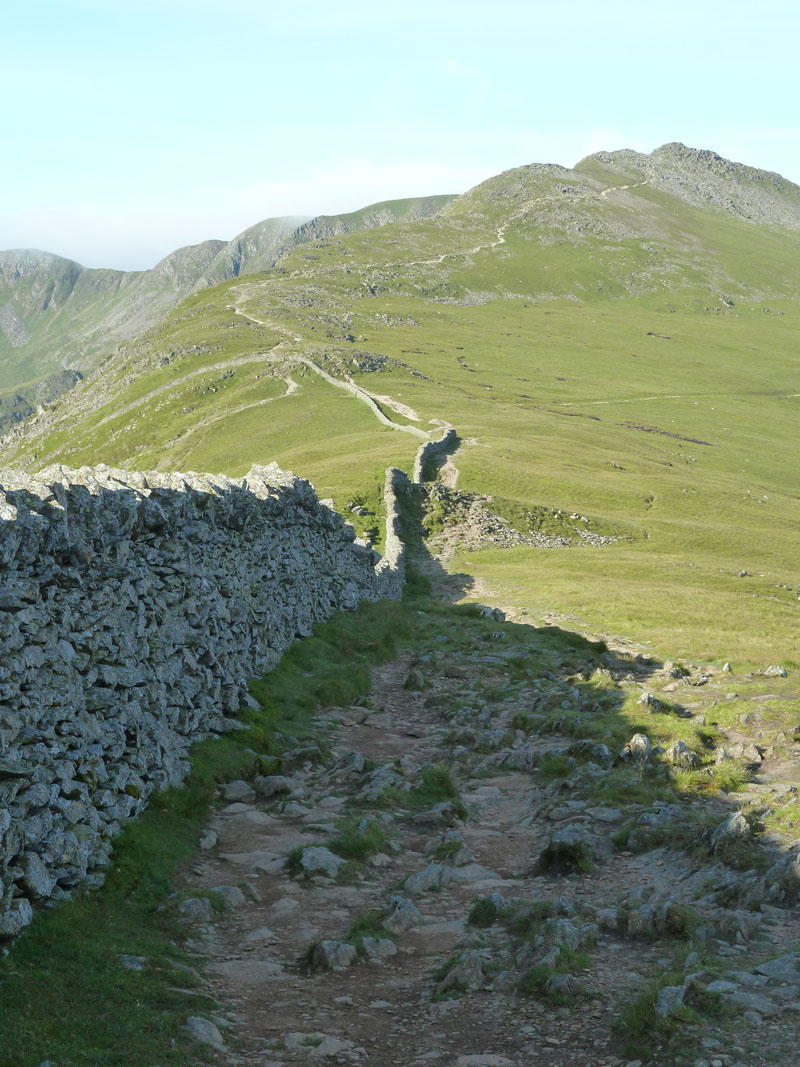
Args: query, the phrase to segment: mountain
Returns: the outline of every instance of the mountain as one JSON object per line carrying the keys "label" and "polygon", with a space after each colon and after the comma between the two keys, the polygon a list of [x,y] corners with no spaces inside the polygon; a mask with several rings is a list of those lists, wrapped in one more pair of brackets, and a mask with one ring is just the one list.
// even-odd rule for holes
{"label": "mountain", "polygon": [[800,230],[800,188],[775,173],[761,170],[727,160],[712,151],[695,149],[673,141],[646,155],[627,150],[595,153],[577,164],[576,172],[604,180],[621,178],[650,185],[698,207],[710,209],[765,225],[775,225],[794,230]]}
{"label": "mountain", "polygon": [[[30,412],[17,399],[26,397],[25,387],[43,376],[67,368],[74,372],[86,372],[118,345],[154,325],[181,300],[194,291],[240,275],[253,274],[270,268],[285,251],[308,240],[387,224],[398,219],[426,218],[449,201],[449,196],[382,202],[349,214],[313,218],[289,217],[263,220],[228,242],[213,240],[175,250],[149,271],[133,272],[86,268],[71,260],[36,250],[12,250],[0,253],[0,391],[9,393],[0,405],[0,428]],[[71,379],[58,374],[50,382],[65,384]]]}
{"label": "mountain", "polygon": [[434,216],[457,197],[450,195],[433,196],[380,202],[350,213],[332,216],[320,215],[310,220],[298,229],[296,243],[338,236],[363,230],[367,230],[397,222],[410,221],[429,218]]}
{"label": "mountain", "polygon": [[800,518],[794,478],[800,455],[796,425],[800,380],[800,189],[780,177],[723,160],[714,154],[671,143],[646,156],[625,152],[594,154],[573,169],[535,164],[500,173],[421,217],[338,233],[318,219],[267,273],[239,275],[193,293],[159,323],[123,346],[52,408],[27,420],[2,442],[4,463],[20,465],[109,463],[136,468],[219,470],[234,475],[272,459],[310,479],[342,508],[365,507],[376,526],[383,469],[392,462],[408,469],[421,439],[454,425],[461,442],[431,500],[431,528],[443,534],[457,569],[495,587],[511,606],[566,614],[597,630],[655,642],[672,656],[786,657],[785,634],[796,631],[800,577],[791,540]]}
{"label": "mountain", "polygon": [[245,230],[222,247],[192,288],[206,287],[241,274],[263,271],[272,267],[283,249],[292,242],[292,237],[306,220],[303,216],[279,219],[266,219]]}
{"label": "mountain", "polygon": [[435,214],[454,198],[450,195],[436,196],[380,202],[354,212],[330,216],[321,215],[311,219],[294,219],[295,226],[287,238],[285,228],[275,224],[286,220],[268,219],[246,230],[222,248],[201,279],[198,286],[210,285],[237,276],[262,272],[272,267],[282,255],[298,244],[313,240],[340,235],[404,220],[427,218]]}
{"label": "mountain", "polygon": [[85,268],[75,262],[42,251],[12,250],[0,253],[0,388],[14,387],[61,367],[87,368],[94,358],[157,321],[194,287],[200,275],[220,250],[223,243],[213,241],[173,252],[148,272],[130,272]]}

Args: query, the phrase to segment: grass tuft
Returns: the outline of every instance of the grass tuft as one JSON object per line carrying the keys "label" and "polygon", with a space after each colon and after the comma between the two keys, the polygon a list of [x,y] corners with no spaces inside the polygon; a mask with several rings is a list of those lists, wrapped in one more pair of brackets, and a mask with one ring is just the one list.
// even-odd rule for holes
{"label": "grass tuft", "polygon": [[348,860],[365,861],[385,847],[387,840],[386,828],[377,821],[363,819],[350,821],[341,825],[336,836],[327,843],[328,848],[343,858]]}
{"label": "grass tuft", "polygon": [[468,915],[467,920],[469,924],[480,927],[489,927],[500,917],[500,911],[495,902],[489,898],[482,898],[474,903]]}

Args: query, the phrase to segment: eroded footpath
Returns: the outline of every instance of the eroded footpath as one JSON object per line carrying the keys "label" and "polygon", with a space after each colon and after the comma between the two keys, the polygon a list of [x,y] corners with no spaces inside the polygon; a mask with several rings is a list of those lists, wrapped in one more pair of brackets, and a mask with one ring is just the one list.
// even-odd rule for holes
{"label": "eroded footpath", "polygon": [[[756,773],[732,732],[709,727],[688,671],[604,650],[575,635],[452,613],[430,628],[427,646],[373,670],[371,695],[362,707],[324,707],[316,717],[317,740],[287,739],[282,762],[251,782],[228,782],[203,841],[202,860],[187,872],[177,904],[209,991],[220,1005],[218,1016],[192,1020],[199,1060],[262,1067],[284,1064],[349,1063],[367,1066],[438,1063],[461,1067],[632,1063],[795,1064],[800,1012],[800,961],[794,854],[762,840],[746,798]],[[740,792],[696,788],[725,764],[741,771]],[[702,686],[702,705],[712,709],[731,680],[708,673]],[[695,706],[676,703],[676,676]],[[659,737],[684,736],[665,749]]]}

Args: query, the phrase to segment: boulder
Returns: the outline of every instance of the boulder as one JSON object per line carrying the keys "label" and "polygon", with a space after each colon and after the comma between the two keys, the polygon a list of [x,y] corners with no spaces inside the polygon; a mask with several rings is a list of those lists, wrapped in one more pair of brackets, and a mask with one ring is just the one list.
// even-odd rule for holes
{"label": "boulder", "polygon": [[314,946],[312,957],[312,966],[333,971],[342,971],[356,962],[358,954],[355,946],[349,943],[332,940],[323,940]]}
{"label": "boulder", "polygon": [[464,952],[460,959],[442,979],[436,989],[437,994],[446,992],[450,990],[471,991],[476,991],[482,988],[485,981],[480,955],[475,949]]}
{"label": "boulder", "polygon": [[652,751],[652,747],[648,737],[645,735],[636,733],[626,744],[620,753],[620,758],[626,760],[636,763],[646,763],[650,762]]}
{"label": "boulder", "polygon": [[344,859],[323,846],[310,846],[303,849],[299,861],[302,872],[306,875],[322,874],[333,879],[346,861]]}
{"label": "boulder", "polygon": [[36,902],[47,899],[52,893],[56,883],[42,859],[36,853],[28,852],[21,857],[19,864],[22,870],[22,886],[28,896]]}
{"label": "boulder", "polygon": [[291,793],[297,784],[294,780],[287,777],[278,775],[264,776],[257,775],[254,779],[253,784],[255,793],[262,799],[270,799],[274,797]]}
{"label": "boulder", "polygon": [[401,896],[393,896],[390,901],[387,911],[383,919],[383,927],[391,933],[398,934],[410,929],[423,925],[424,920],[422,915],[413,902]]}
{"label": "boulder", "polygon": [[425,893],[439,889],[451,880],[452,873],[450,868],[440,864],[433,863],[406,878],[404,885],[405,891],[412,896],[419,896]]}
{"label": "boulder", "polygon": [[397,954],[397,948],[393,941],[387,938],[362,937],[362,945],[366,956],[371,959],[383,959]]}
{"label": "boulder", "polygon": [[221,1033],[215,1025],[209,1020],[202,1017],[189,1017],[186,1022],[184,1028],[196,1041],[210,1046],[221,1051],[225,1048]]}
{"label": "boulder", "polygon": [[24,898],[16,898],[0,916],[0,938],[14,938],[32,921],[33,911],[30,902]]}
{"label": "boulder", "polygon": [[239,780],[221,785],[220,790],[224,799],[229,802],[242,802],[248,804],[252,803],[255,799],[256,794],[254,788],[247,782]]}
{"label": "boulder", "polygon": [[207,897],[200,897],[194,898],[190,897],[183,900],[178,906],[178,914],[185,922],[210,922],[213,916],[213,910],[211,902]]}
{"label": "boulder", "polygon": [[699,766],[701,762],[700,757],[689,749],[687,745],[681,740],[675,740],[667,750],[664,755],[664,760],[671,765],[683,769],[693,769]]}

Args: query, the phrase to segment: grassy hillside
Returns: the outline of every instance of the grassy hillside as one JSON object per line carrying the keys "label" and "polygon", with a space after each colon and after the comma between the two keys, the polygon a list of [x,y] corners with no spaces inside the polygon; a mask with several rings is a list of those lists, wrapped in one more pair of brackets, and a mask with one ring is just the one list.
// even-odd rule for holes
{"label": "grassy hillside", "polygon": [[[568,618],[571,626],[648,641],[665,657],[695,657],[757,666],[796,659],[800,566],[797,561],[800,370],[800,197],[792,184],[677,145],[641,158],[630,152],[590,158],[573,171],[535,165],[499,175],[451,202],[433,217],[307,242],[288,254],[268,273],[224,283],[190,297],[166,321],[115,356],[51,412],[34,420],[24,438],[6,441],[5,462],[38,465],[51,461],[245,471],[252,461],[275,460],[311,480],[340,505],[376,498],[382,469],[390,461],[408,467],[418,442],[407,427],[437,432],[440,422],[456,425],[462,442],[454,458],[458,490],[492,496],[491,509],[518,531],[514,547],[458,547],[458,530],[453,568],[531,617]],[[365,402],[320,376],[319,371],[373,393],[399,429],[380,425]],[[548,549],[528,542],[545,529],[570,543]],[[594,545],[578,531],[616,540]],[[449,530],[446,507],[433,525]]]}
{"label": "grassy hillside", "polygon": [[399,219],[428,218],[453,198],[448,195],[381,202],[351,213],[333,216],[276,218],[263,220],[228,242],[213,240],[176,250],[150,270],[135,272],[84,268],[78,263],[44,252],[25,250],[0,251],[0,431],[29,414],[33,394],[39,396],[42,376],[52,376],[45,393],[59,383],[68,389],[62,369],[89,370],[118,345],[154,325],[190,293],[232,278],[269,269],[285,252],[306,241],[381,226]]}

